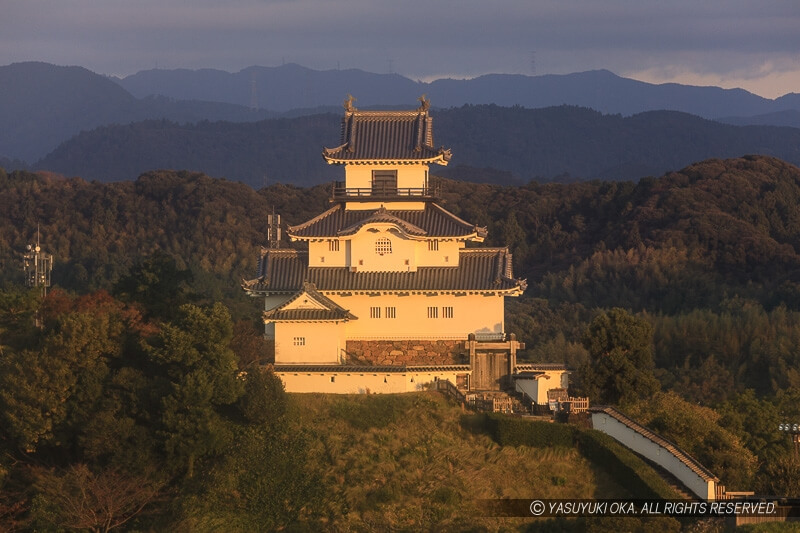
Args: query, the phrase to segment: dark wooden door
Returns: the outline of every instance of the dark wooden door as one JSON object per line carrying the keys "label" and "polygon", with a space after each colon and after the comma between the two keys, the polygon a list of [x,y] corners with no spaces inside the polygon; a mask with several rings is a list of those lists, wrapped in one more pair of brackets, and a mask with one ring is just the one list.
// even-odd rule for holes
{"label": "dark wooden door", "polygon": [[476,353],[473,366],[472,387],[473,390],[502,390],[509,372],[510,354],[506,352],[487,352],[485,353]]}

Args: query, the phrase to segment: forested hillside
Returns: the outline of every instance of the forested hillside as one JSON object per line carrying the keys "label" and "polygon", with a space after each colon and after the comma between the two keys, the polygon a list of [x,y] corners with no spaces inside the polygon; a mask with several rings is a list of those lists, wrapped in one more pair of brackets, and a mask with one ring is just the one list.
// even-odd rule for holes
{"label": "forested hillside", "polygon": [[[658,176],[703,159],[738,157],[748,153],[776,156],[793,164],[800,164],[800,129],[759,126],[731,126],[676,112],[654,111],[628,117],[604,115],[591,109],[567,106],[539,109],[482,105],[436,111],[435,143],[454,150],[454,167],[441,169],[442,175],[461,180],[497,182],[505,185],[541,181],[572,181],[592,179],[633,180],[649,175]],[[339,143],[341,115],[328,114],[245,123],[209,122],[182,124],[162,120],[107,126],[84,132],[64,143],[36,164],[34,168],[101,181],[130,180],[152,168],[192,169],[213,176],[244,182],[256,188],[276,182],[308,186],[330,181],[339,174],[336,169],[322,164],[320,154],[323,146],[332,147]],[[495,171],[485,172],[475,170],[488,167]]]}
{"label": "forested hillside", "polygon": [[[4,447],[60,469],[15,471],[0,504],[0,518],[34,512],[43,528],[57,508],[59,487],[93,478],[80,465],[123,478],[161,495],[167,485],[180,492],[181,513],[196,519],[223,520],[214,510],[221,495],[189,480],[196,470],[250,491],[254,479],[225,474],[240,471],[242,457],[229,450],[233,437],[295,472],[306,467],[291,462],[290,450],[321,444],[313,438],[251,427],[275,387],[248,391],[229,380],[231,373],[264,358],[257,330],[259,303],[245,298],[239,280],[253,276],[259,247],[264,243],[267,213],[279,212],[290,225],[313,217],[328,206],[328,186],[305,188],[275,184],[261,190],[191,172],[153,171],[132,182],[98,183],[46,174],[0,173],[0,334],[0,396]],[[698,456],[732,488],[800,496],[788,440],[774,430],[778,423],[800,417],[800,168],[774,158],[751,156],[737,159],[704,161],[662,176],[633,182],[596,181],[570,184],[530,184],[516,188],[439,179],[444,206],[466,220],[489,227],[487,244],[511,247],[516,275],[529,281],[525,295],[508,301],[506,329],[518,334],[528,347],[522,356],[534,361],[565,362],[572,367],[575,392],[593,393],[589,363],[597,359],[590,335],[607,316],[635,325],[639,350],[652,351],[646,402],[626,405],[636,416]],[[38,223],[43,250],[55,254],[54,287],[38,315],[44,330],[32,327],[38,303],[33,293],[21,289],[21,252],[35,237]],[[281,470],[268,490],[290,491],[297,499],[319,497],[313,486]],[[23,511],[12,506],[14,491],[28,491],[34,482],[41,498]],[[375,492],[363,505],[378,508],[399,496]],[[257,491],[225,505],[251,504],[270,494]],[[12,464],[1,459],[0,488]],[[292,507],[288,521],[309,511]],[[169,465],[156,475],[151,465]],[[198,406],[187,412],[181,402]]]}

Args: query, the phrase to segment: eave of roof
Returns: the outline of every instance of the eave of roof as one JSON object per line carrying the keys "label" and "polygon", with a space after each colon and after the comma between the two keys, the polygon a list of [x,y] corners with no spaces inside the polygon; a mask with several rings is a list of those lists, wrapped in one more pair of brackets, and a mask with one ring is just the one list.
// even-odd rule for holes
{"label": "eave of roof", "polygon": [[317,291],[329,294],[355,292],[400,293],[408,292],[423,293],[497,293],[509,295],[518,295],[525,291],[526,281],[510,277],[511,254],[504,248],[461,249],[458,267],[419,267],[416,271],[374,272],[358,272],[346,267],[308,267],[308,254],[304,251],[282,251],[273,255],[273,250],[266,250],[259,264],[268,266],[259,278],[246,282],[243,286],[250,294],[278,294],[302,290],[304,282],[313,283]]}
{"label": "eave of roof", "polygon": [[[356,320],[357,317],[324,295],[317,291],[313,283],[304,282],[302,289],[290,299],[277,307],[263,312],[262,317],[265,322],[284,322],[288,321],[299,322],[342,321]],[[290,308],[292,304],[305,295],[325,308],[323,309],[299,308]]]}
{"label": "eave of roof", "polygon": [[293,240],[306,240],[316,238],[335,238],[344,237],[354,234],[363,227],[371,223],[392,223],[410,236],[433,238],[460,238],[466,240],[483,240],[488,233],[486,228],[470,224],[433,202],[426,202],[424,210],[389,210],[382,207],[374,210],[346,210],[342,204],[337,204],[321,214],[304,223],[287,227],[287,233]]}

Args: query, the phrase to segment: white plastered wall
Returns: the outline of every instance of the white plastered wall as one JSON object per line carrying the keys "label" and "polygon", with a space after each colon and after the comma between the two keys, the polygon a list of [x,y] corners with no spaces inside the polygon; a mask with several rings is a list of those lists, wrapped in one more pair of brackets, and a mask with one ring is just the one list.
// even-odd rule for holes
{"label": "white plastered wall", "polygon": [[409,370],[405,372],[359,372],[350,370],[319,372],[304,371],[299,368],[297,372],[289,371],[280,371],[275,373],[283,380],[287,392],[298,393],[308,393],[312,392],[346,394],[387,393],[400,393],[421,391],[431,386],[437,380],[448,380],[456,384],[457,375],[466,373],[462,371],[438,371],[416,372]]}
{"label": "white plastered wall", "polygon": [[[309,267],[354,267],[365,272],[377,264],[386,264],[391,271],[413,271],[420,267],[457,267],[459,263],[459,250],[464,247],[463,242],[455,239],[435,239],[437,248],[432,250],[427,240],[408,239],[394,232],[388,231],[389,226],[382,226],[380,234],[363,230],[351,238],[338,240],[338,246],[331,244],[332,239],[314,240],[309,242]],[[384,261],[370,261],[375,254],[375,242],[377,238],[389,238],[392,243],[392,257],[385,257]],[[404,263],[408,260],[409,264]]]}
{"label": "white plastered wall", "polygon": [[[411,293],[407,295],[375,293],[374,297],[367,294],[353,294],[349,296],[334,294],[326,294],[329,298],[359,318],[346,323],[346,338],[355,340],[374,339],[438,339],[447,340],[458,339],[465,340],[470,333],[493,335],[498,335],[504,333],[504,297],[500,295],[467,294],[462,296],[453,294],[436,294],[428,295]],[[371,307],[378,307],[380,311],[380,318],[371,318]],[[428,318],[428,307],[436,307],[436,318]],[[453,307],[452,318],[445,318],[445,307]],[[394,308],[395,318],[387,318],[387,307]]]}
{"label": "white plastered wall", "polygon": [[715,481],[704,478],[693,470],[668,450],[606,413],[598,412],[592,412],[592,427],[609,435],[631,450],[663,467],[678,479],[698,497],[704,500],[714,500],[716,496]]}
{"label": "white plastered wall", "polygon": [[275,352],[275,364],[338,364],[341,360],[341,354],[345,346],[344,331],[344,322],[286,322],[274,324]]}

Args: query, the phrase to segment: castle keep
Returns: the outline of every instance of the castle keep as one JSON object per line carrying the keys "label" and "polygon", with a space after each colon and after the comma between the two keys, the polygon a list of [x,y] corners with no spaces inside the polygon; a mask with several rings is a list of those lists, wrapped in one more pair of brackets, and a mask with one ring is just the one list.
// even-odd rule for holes
{"label": "castle keep", "polygon": [[560,387],[563,369],[540,369],[515,363],[520,343],[504,330],[504,298],[522,295],[527,283],[513,276],[511,255],[507,248],[467,247],[467,243],[482,243],[487,229],[464,221],[437,204],[437,192],[428,179],[430,164],[448,165],[451,150],[435,147],[428,101],[423,97],[418,109],[407,111],[362,111],[355,108],[351,96],[345,102],[340,145],[322,150],[326,163],[344,166],[345,180],[333,185],[330,208],[307,222],[286,228],[289,239],[307,244],[306,250],[264,248],[259,261],[258,276],[242,285],[250,295],[264,298],[265,336],[275,343],[275,370],[290,392],[400,392],[418,390],[434,380],[446,379],[466,390],[496,390],[513,386],[512,376],[524,370],[527,378],[548,378],[551,387]]}

